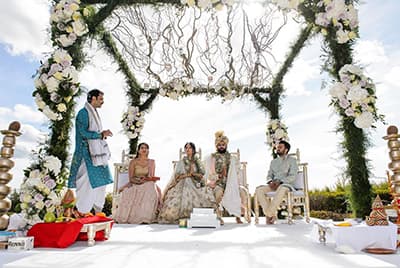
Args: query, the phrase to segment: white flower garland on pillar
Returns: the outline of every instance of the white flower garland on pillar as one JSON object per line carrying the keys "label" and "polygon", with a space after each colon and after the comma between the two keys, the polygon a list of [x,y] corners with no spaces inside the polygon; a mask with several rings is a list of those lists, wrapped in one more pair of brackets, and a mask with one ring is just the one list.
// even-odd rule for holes
{"label": "white flower garland on pillar", "polygon": [[[78,38],[88,33],[88,27],[84,19],[95,11],[90,7],[80,8],[80,0],[61,0],[52,7],[51,12],[50,21],[52,29],[52,38],[55,49],[51,56],[43,62],[38,71],[34,81],[35,89],[33,93],[38,109],[53,122],[62,121],[70,103],[70,102],[79,91],[79,86],[78,73],[76,68],[73,64],[73,59],[66,49],[74,44]],[[33,164],[26,170],[27,174],[21,186],[20,200],[21,202],[21,210],[27,229],[35,224],[44,220],[46,214],[56,214],[61,217],[62,210],[60,207],[61,201],[66,189],[64,183],[65,171],[61,170],[62,163],[56,156],[50,155],[46,155],[43,151],[39,151],[37,162]]]}
{"label": "white flower garland on pillar", "polygon": [[267,143],[272,149],[276,147],[280,140],[289,141],[289,139],[286,125],[282,123],[279,119],[272,119],[267,126],[266,137],[267,135]]}
{"label": "white flower garland on pillar", "polygon": [[27,177],[25,177],[20,189],[20,202],[21,212],[24,219],[25,228],[29,228],[35,224],[43,221],[46,214],[50,213],[54,215],[54,218],[61,216],[60,204],[65,192],[66,188],[56,191],[57,185],[63,184],[63,178],[60,176],[61,172],[61,162],[57,157],[51,156],[39,156],[36,163],[26,170]]}
{"label": "white flower garland on pillar", "polygon": [[51,12],[50,21],[52,29],[54,45],[58,47],[39,69],[35,79],[35,87],[36,89],[34,93],[35,101],[39,109],[52,121],[59,121],[63,119],[63,115],[67,110],[67,104],[79,91],[78,73],[75,66],[72,65],[72,56],[64,49],[74,44],[78,38],[89,32],[84,17],[91,15],[94,10],[88,7],[80,8],[80,0],[62,0],[51,8]]}
{"label": "white flower garland on pillar", "polygon": [[374,123],[383,118],[382,116],[378,114],[375,104],[376,100],[375,90],[375,86],[371,79],[364,75],[362,69],[354,65],[347,64],[342,67],[339,72],[340,81],[333,84],[329,91],[332,98],[331,104],[337,109],[339,113],[343,114],[349,118],[354,119],[354,123],[356,127],[364,129],[372,127]]}
{"label": "white flower garland on pillar", "polygon": [[127,111],[123,114],[121,122],[123,129],[124,133],[126,134],[129,139],[134,139],[138,137],[144,126],[145,119],[144,118],[144,113],[140,111],[138,107],[134,106],[130,106]]}

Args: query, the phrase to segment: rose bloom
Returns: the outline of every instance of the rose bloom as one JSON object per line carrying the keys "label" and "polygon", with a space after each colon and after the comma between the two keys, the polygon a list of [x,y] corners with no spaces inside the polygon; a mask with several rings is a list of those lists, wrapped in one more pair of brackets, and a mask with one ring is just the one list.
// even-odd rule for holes
{"label": "rose bloom", "polygon": [[60,112],[65,112],[67,109],[66,105],[63,103],[61,103],[57,105],[57,110]]}

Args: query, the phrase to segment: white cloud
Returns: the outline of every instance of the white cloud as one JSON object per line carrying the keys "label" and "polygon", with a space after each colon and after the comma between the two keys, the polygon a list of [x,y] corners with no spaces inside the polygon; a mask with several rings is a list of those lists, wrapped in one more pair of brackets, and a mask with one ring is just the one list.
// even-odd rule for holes
{"label": "white cloud", "polygon": [[386,81],[390,84],[395,87],[399,87],[400,83],[400,64],[399,66],[395,66],[390,69],[384,76],[384,80]]}
{"label": "white cloud", "polygon": [[362,40],[358,42],[357,42],[354,50],[356,58],[365,65],[376,64],[383,64],[388,63],[389,59],[385,54],[385,50],[382,42],[377,40]]}
{"label": "white cloud", "polygon": [[285,91],[285,95],[300,96],[311,96],[311,91],[307,89],[305,83],[318,77],[319,73],[320,66],[318,64],[319,62],[315,60],[311,61],[307,61],[301,58],[295,61],[293,67],[289,71],[289,73],[285,76],[284,81],[284,85],[287,90]]}
{"label": "white cloud", "polygon": [[47,120],[45,116],[39,111],[34,107],[28,106],[24,104],[15,104],[13,108],[14,109],[12,109],[5,107],[0,107],[0,126],[2,126],[7,127],[10,122],[13,121],[20,121],[21,123],[25,123],[42,124],[47,122]]}
{"label": "white cloud", "polygon": [[19,0],[17,1],[2,1],[2,7],[0,10],[0,42],[6,44],[9,50],[13,55],[24,54],[40,58],[43,52],[49,51],[50,45],[47,30],[49,27],[49,4],[47,0]]}

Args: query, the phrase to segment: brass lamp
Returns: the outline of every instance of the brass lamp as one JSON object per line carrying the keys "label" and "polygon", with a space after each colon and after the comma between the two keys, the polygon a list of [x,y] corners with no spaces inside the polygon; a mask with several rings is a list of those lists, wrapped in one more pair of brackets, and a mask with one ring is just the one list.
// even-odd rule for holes
{"label": "brass lamp", "polygon": [[12,180],[12,174],[8,173],[9,170],[14,167],[14,162],[10,159],[13,155],[14,151],[13,147],[15,146],[16,136],[20,136],[22,134],[19,132],[20,128],[20,123],[14,120],[9,126],[8,130],[1,130],[1,134],[5,135],[2,142],[3,146],[0,150],[0,230],[3,230],[7,228],[9,220],[7,213],[11,207],[11,201],[7,197],[11,191],[11,187],[6,185]]}
{"label": "brass lamp", "polygon": [[384,136],[383,139],[388,140],[389,156],[391,161],[388,166],[390,170],[394,173],[391,176],[388,172],[388,178],[389,182],[390,192],[393,198],[392,202],[392,206],[397,212],[397,216],[396,223],[398,227],[398,239],[397,243],[400,247],[400,142],[399,140],[400,136],[398,133],[398,128],[395,126],[389,126],[387,130],[387,136]]}

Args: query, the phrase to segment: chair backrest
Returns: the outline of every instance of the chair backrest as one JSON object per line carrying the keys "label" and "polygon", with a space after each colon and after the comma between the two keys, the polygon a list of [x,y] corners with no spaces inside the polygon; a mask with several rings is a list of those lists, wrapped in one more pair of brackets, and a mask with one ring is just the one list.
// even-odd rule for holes
{"label": "chair backrest", "polygon": [[293,185],[296,190],[304,190],[305,186],[304,172],[299,170],[297,174]]}
{"label": "chair backrest", "polygon": [[237,148],[236,152],[231,152],[230,154],[236,157],[238,160],[240,166],[239,167],[239,184],[242,186],[246,186],[244,187],[248,188],[247,177],[247,162],[243,161],[240,160],[240,150],[238,149]]}
{"label": "chair backrest", "polygon": [[[172,162],[173,166],[173,170],[175,170],[177,164],[186,154],[183,148],[180,148],[179,151],[179,160],[175,160],[173,161]],[[202,159],[202,152],[201,148],[198,148],[196,152],[196,156],[197,155],[199,159]]]}
{"label": "chair backrest", "polygon": [[113,194],[117,194],[121,187],[123,187],[129,180],[129,176],[128,172],[129,164],[130,160],[133,159],[134,155],[128,153],[124,150],[123,149],[121,156],[121,162],[119,163],[114,163],[115,174],[114,177],[114,185]]}
{"label": "chair backrest", "polygon": [[121,163],[126,164],[128,167],[129,165],[130,160],[132,160],[135,156],[134,154],[130,154],[124,150],[123,149],[121,156]]}
{"label": "chair backrest", "polygon": [[297,148],[295,153],[288,154],[288,155],[296,158],[298,166],[298,171],[294,184],[294,188],[298,190],[302,190],[308,193],[308,163],[302,163],[300,159],[300,152],[298,148]]}

